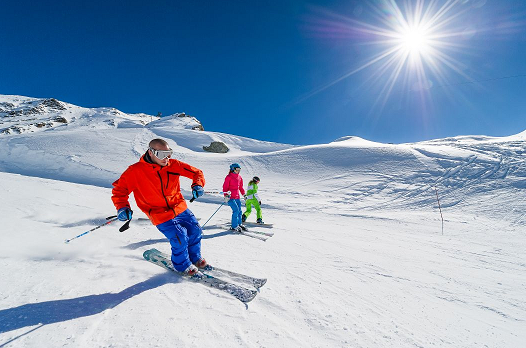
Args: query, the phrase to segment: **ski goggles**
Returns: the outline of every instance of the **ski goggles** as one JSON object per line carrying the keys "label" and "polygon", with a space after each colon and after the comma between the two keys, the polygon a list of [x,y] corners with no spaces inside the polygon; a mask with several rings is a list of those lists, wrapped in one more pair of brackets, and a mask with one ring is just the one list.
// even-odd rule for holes
{"label": "ski goggles", "polygon": [[163,160],[170,157],[173,154],[173,150],[172,149],[166,150],[157,150],[150,147],[149,149],[158,159]]}

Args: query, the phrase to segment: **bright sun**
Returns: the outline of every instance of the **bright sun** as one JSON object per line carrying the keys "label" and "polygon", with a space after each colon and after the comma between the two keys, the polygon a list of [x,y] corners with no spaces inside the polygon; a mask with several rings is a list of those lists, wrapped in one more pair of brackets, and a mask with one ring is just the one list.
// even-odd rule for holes
{"label": "bright sun", "polygon": [[303,99],[313,95],[362,70],[370,69],[366,82],[379,83],[381,90],[377,92],[378,98],[375,105],[383,106],[399,81],[404,84],[406,90],[419,91],[421,95],[436,83],[446,85],[446,71],[451,70],[469,79],[461,68],[461,64],[448,54],[448,51],[458,51],[462,45],[459,39],[463,37],[465,29],[461,22],[462,16],[469,8],[461,6],[465,1],[457,0],[375,0],[373,7],[373,15],[377,22],[371,21],[363,22],[336,14],[332,14],[336,19],[332,27],[322,27],[324,33],[329,32],[339,34],[346,31],[354,38],[361,38],[367,40],[365,46],[377,46],[379,49],[359,66],[306,95]]}
{"label": "bright sun", "polygon": [[410,28],[401,33],[400,39],[402,48],[411,54],[425,54],[427,50],[431,44],[431,40],[424,30],[417,27],[413,28]]}
{"label": "bright sun", "polygon": [[362,33],[371,37],[370,43],[381,47],[380,51],[360,67],[347,74],[347,76],[371,66],[375,66],[374,72],[368,77],[372,81],[384,81],[377,103],[384,105],[390,94],[395,87],[397,80],[407,85],[410,90],[424,91],[433,85],[432,79],[441,84],[445,84],[445,69],[450,69],[461,75],[465,76],[464,72],[459,68],[460,64],[447,54],[448,50],[458,49],[459,45],[457,38],[462,36],[461,29],[455,30],[453,24],[457,22],[463,12],[458,6],[459,2],[455,0],[447,0],[442,2],[442,6],[438,6],[438,0],[431,0],[427,1],[423,0],[399,1],[404,5],[401,9],[395,0],[379,0],[379,5],[377,13],[380,25],[355,21],[352,30]]}

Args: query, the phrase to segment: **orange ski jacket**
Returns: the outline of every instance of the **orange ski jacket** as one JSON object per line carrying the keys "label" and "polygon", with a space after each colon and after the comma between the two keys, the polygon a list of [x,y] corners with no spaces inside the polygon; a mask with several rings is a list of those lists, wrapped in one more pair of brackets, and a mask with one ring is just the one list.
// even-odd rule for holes
{"label": "orange ski jacket", "polygon": [[204,187],[205,183],[204,175],[202,171],[183,162],[171,158],[168,165],[163,167],[154,163],[150,163],[144,158],[149,155],[147,153],[141,157],[140,161],[132,165],[113,183],[112,200],[117,210],[124,207],[130,207],[128,199],[131,192],[133,192],[137,205],[150,219],[155,226],[173,218],[187,209],[186,201],[181,193],[179,177],[182,176],[192,179],[192,186],[199,185]]}

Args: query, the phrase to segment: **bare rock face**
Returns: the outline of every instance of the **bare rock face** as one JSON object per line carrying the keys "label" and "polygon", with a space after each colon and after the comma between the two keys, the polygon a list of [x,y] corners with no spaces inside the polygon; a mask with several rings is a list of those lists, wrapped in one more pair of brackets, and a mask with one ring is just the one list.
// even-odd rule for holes
{"label": "bare rock face", "polygon": [[67,110],[67,109],[62,103],[57,100],[53,98],[43,100],[40,105],[42,105],[50,109],[55,110]]}
{"label": "bare rock face", "polygon": [[211,142],[210,146],[203,146],[203,149],[206,151],[216,153],[226,153],[230,150],[229,149],[223,142],[215,141],[213,142]]}
{"label": "bare rock face", "polygon": [[40,129],[52,128],[55,126],[68,123],[68,119],[61,114],[69,109],[61,102],[53,98],[45,99],[28,99],[26,100],[22,97],[13,97],[14,102],[0,102],[0,134],[8,135],[13,134],[21,134],[27,132],[33,132]]}
{"label": "bare rock face", "polygon": [[8,111],[9,110],[15,107],[15,105],[11,103],[7,102],[0,102],[0,113],[7,113]]}
{"label": "bare rock face", "polygon": [[204,131],[204,128],[199,120],[196,118],[192,116],[185,114],[185,112],[180,113],[176,114],[178,118],[179,117],[185,117],[189,118],[193,120],[198,124],[194,126],[191,129],[193,130]]}
{"label": "bare rock face", "polygon": [[53,120],[54,122],[63,123],[68,123],[67,119],[61,116],[56,116]]}

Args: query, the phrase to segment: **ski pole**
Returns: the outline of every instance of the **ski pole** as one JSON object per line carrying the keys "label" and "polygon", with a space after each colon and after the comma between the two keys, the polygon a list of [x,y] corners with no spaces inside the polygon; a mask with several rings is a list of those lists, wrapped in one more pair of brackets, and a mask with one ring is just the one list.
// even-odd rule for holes
{"label": "ski pole", "polygon": [[[230,191],[226,192],[218,191],[204,191],[205,194],[222,194],[226,193],[230,194]],[[190,203],[192,203],[195,199],[196,198],[192,198],[191,200],[190,198]]]}
{"label": "ski pole", "polygon": [[[115,216],[111,216],[106,218],[107,221],[103,224],[96,227],[90,230],[80,234],[70,239],[66,239],[65,242],[66,244],[73,240],[85,235],[99,228],[107,225],[119,219],[117,217],[115,214]],[[127,223],[129,226],[129,221]]]}
{"label": "ski pole", "polygon": [[225,203],[226,202],[222,202],[220,206],[217,209],[210,217],[201,227],[202,229],[210,220],[219,210]]}

